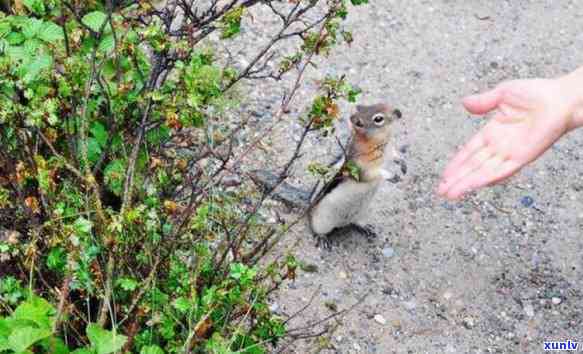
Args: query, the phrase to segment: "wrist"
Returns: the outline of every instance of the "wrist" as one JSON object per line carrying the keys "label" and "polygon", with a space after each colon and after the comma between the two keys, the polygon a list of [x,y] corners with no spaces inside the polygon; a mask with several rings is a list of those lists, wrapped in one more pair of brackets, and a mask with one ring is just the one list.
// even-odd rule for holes
{"label": "wrist", "polygon": [[564,95],[569,103],[569,128],[570,130],[581,127],[583,126],[583,67],[581,67],[576,70],[558,79],[560,83],[561,90],[561,94]]}

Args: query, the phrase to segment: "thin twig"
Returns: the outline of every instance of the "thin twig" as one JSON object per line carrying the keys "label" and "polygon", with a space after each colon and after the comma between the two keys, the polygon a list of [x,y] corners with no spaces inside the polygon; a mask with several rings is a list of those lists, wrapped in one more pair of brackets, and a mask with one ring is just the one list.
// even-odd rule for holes
{"label": "thin twig", "polygon": [[343,315],[351,311],[358,306],[362,304],[370,292],[367,292],[354,303],[354,304],[347,308],[325,317],[319,320],[311,322],[304,326],[299,327],[288,330],[286,336],[292,336],[293,338],[293,333],[296,332],[311,329],[321,324]]}
{"label": "thin twig", "polygon": [[65,313],[65,307],[67,306],[71,281],[72,279],[71,275],[67,275],[64,280],[60,290],[59,299],[59,304],[57,310],[57,312],[53,326],[53,332],[57,332],[61,324],[62,319]]}

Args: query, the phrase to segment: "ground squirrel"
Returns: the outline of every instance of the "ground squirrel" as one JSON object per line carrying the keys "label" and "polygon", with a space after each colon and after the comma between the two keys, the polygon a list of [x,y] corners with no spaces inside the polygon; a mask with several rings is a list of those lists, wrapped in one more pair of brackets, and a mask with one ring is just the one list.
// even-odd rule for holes
{"label": "ground squirrel", "polygon": [[383,169],[385,154],[385,148],[389,140],[391,123],[396,119],[401,118],[401,112],[384,104],[378,104],[370,106],[357,106],[357,110],[350,118],[352,136],[345,150],[344,158],[336,164],[341,166],[335,176],[318,191],[314,193],[308,215],[310,229],[320,242],[327,244],[327,235],[346,227],[353,228],[360,232],[368,235],[373,233],[371,229],[356,224],[366,213],[371,201],[383,180],[392,177],[389,173]]}
{"label": "ground squirrel", "polygon": [[[343,154],[333,166],[337,172],[334,177],[324,184],[315,186],[311,193],[284,183],[280,184],[271,196],[293,207],[307,208],[308,223],[311,230],[320,245],[329,246],[328,235],[342,229],[349,227],[367,235],[375,234],[370,228],[356,224],[366,213],[369,205],[381,182],[386,179],[395,182],[394,177],[399,177],[384,170],[383,165],[385,158],[385,149],[390,137],[390,125],[395,120],[401,118],[401,112],[384,104],[378,104],[369,106],[357,106],[356,111],[349,119],[351,138],[343,149]],[[259,184],[265,187],[276,185],[278,177],[269,171],[257,170],[254,180]],[[406,173],[406,166],[402,160],[394,160],[400,165],[402,173]]]}

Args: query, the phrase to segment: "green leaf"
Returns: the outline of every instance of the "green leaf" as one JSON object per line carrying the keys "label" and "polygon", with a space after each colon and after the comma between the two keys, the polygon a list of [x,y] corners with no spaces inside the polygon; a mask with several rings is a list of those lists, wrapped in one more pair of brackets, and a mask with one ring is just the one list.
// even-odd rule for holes
{"label": "green leaf", "polygon": [[8,41],[4,39],[0,38],[0,54],[4,54],[6,50],[9,46]]}
{"label": "green leaf", "polygon": [[105,147],[107,145],[108,137],[108,133],[102,123],[95,121],[97,122],[93,122],[92,127],[91,125],[90,131],[92,135],[101,147]]}
{"label": "green leaf", "polygon": [[30,18],[25,22],[25,24],[22,29],[22,34],[28,39],[37,37],[43,26],[43,21],[38,19]]}
{"label": "green leaf", "polygon": [[239,6],[229,11],[225,14],[221,20],[223,25],[221,37],[224,39],[231,38],[240,33],[241,27],[241,21],[244,11],[244,6]]}
{"label": "green leaf", "polygon": [[107,331],[95,324],[89,324],[86,331],[93,348],[97,350],[97,354],[108,354],[116,352],[122,349],[127,340],[127,337],[116,333],[115,332]]}
{"label": "green leaf", "polygon": [[16,32],[10,32],[6,38],[9,44],[12,45],[18,45],[24,42],[25,38],[25,37],[22,33]]}
{"label": "green leaf", "polygon": [[32,321],[42,329],[51,329],[54,323],[55,308],[44,299],[36,296],[34,296],[16,308],[12,316],[15,320],[23,320]]}
{"label": "green leaf", "polygon": [[140,352],[140,354],[165,354],[165,352],[159,347],[155,345],[150,346],[144,347],[143,347]]}
{"label": "green leaf", "polygon": [[354,103],[356,102],[357,98],[362,92],[363,91],[359,88],[351,87],[351,88],[348,92],[347,96],[347,100],[352,103]]}
{"label": "green leaf", "polygon": [[88,349],[84,348],[80,348],[71,353],[72,354],[95,354],[95,351]]}
{"label": "green leaf", "polygon": [[107,15],[105,13],[98,11],[94,11],[85,15],[82,19],[82,23],[89,27],[90,28],[95,32],[99,32],[107,19]]}
{"label": "green leaf", "polygon": [[9,23],[5,22],[0,22],[0,38],[3,38],[7,36],[11,31],[11,27]]}
{"label": "green leaf", "polygon": [[8,338],[4,337],[0,337],[0,351],[5,351],[11,348],[10,344],[9,343]]}
{"label": "green leaf", "polygon": [[240,283],[245,286],[249,284],[257,274],[257,270],[255,268],[251,268],[244,264],[240,263],[232,263],[230,266],[230,277],[235,278],[233,279],[239,280]]}
{"label": "green leaf", "polygon": [[64,38],[64,33],[62,28],[58,25],[52,22],[44,22],[44,25],[39,34],[38,37],[42,40],[49,43],[54,42],[60,40]]}
{"label": "green leaf", "polygon": [[11,332],[13,328],[11,328],[10,324],[6,319],[2,318],[0,318],[0,338],[7,338]]}
{"label": "green leaf", "polygon": [[104,176],[105,182],[108,188],[116,195],[121,196],[123,189],[125,178],[125,174],[126,168],[125,163],[121,160],[117,159],[109,163],[106,167],[104,171]]}
{"label": "green leaf", "polygon": [[20,74],[25,82],[29,83],[37,79],[39,75],[43,70],[48,69],[52,67],[53,60],[50,55],[44,54],[46,55],[41,55],[37,57],[30,63],[20,68]]}
{"label": "green leaf", "polygon": [[187,298],[183,297],[178,297],[174,302],[173,306],[180,312],[184,313],[188,312],[191,308],[192,306],[190,302]]}
{"label": "green leaf", "polygon": [[87,139],[88,158],[90,163],[96,163],[99,159],[101,155],[102,151],[101,147],[97,140],[98,139],[92,138]]}
{"label": "green leaf", "polygon": [[10,345],[8,339],[9,336],[13,329],[8,321],[2,318],[0,318],[0,352],[3,351],[10,349]]}
{"label": "green leaf", "polygon": [[49,252],[47,257],[46,264],[49,269],[53,271],[64,271],[67,262],[66,251],[60,247],[55,247],[57,248],[52,248]]}
{"label": "green leaf", "polygon": [[99,51],[103,53],[108,54],[114,50],[115,48],[115,42],[113,34],[111,34],[104,36],[104,37],[100,42],[98,48]]}
{"label": "green leaf", "polygon": [[37,169],[38,171],[38,175],[37,179],[39,184],[40,189],[44,192],[48,192],[50,189],[50,178],[49,171],[45,168],[38,167]]}
{"label": "green leaf", "polygon": [[28,55],[34,56],[42,43],[37,39],[33,38],[34,39],[29,39],[24,42],[24,49]]}
{"label": "green leaf", "polygon": [[350,160],[346,162],[346,163],[343,167],[343,172],[347,172],[351,177],[357,181],[361,180],[360,179],[361,169],[354,161]]}
{"label": "green leaf", "polygon": [[30,12],[40,15],[43,15],[45,12],[44,0],[24,0],[23,3],[27,8]]}
{"label": "green leaf", "polygon": [[146,133],[146,138],[148,142],[149,143],[157,145],[160,144],[164,142],[170,138],[171,134],[170,128],[167,125],[163,124],[160,127],[152,129]]}
{"label": "green leaf", "polygon": [[351,0],[351,2],[352,4],[357,6],[360,5],[364,4],[368,4],[368,0]]}
{"label": "green leaf", "polygon": [[66,345],[64,344],[62,340],[53,336],[52,337],[43,339],[39,344],[44,349],[46,353],[55,354],[69,354],[70,352]]}
{"label": "green leaf", "polygon": [[136,280],[129,278],[122,278],[118,280],[117,283],[123,290],[129,291],[133,291],[137,288],[139,284]]}
{"label": "green leaf", "polygon": [[6,49],[6,53],[9,58],[15,61],[21,61],[28,57],[27,56],[25,49],[21,46],[10,46]]}
{"label": "green leaf", "polygon": [[75,221],[74,225],[74,229],[76,233],[82,235],[86,235],[90,233],[93,225],[92,222],[82,217],[80,217]]}
{"label": "green leaf", "polygon": [[25,327],[23,328],[18,328],[9,336],[8,340],[11,349],[18,353],[23,352],[37,342],[52,335],[52,331],[47,329],[39,329],[31,327]]}

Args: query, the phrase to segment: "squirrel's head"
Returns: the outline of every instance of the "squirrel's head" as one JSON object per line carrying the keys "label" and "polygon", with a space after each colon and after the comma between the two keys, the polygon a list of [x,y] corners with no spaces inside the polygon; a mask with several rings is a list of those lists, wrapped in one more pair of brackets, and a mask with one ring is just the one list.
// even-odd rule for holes
{"label": "squirrel's head", "polygon": [[350,117],[350,122],[355,133],[361,137],[374,140],[379,142],[386,141],[389,136],[389,128],[392,122],[402,117],[401,113],[398,109],[394,109],[385,104],[376,104],[368,106],[358,105],[356,106],[357,111]]}

